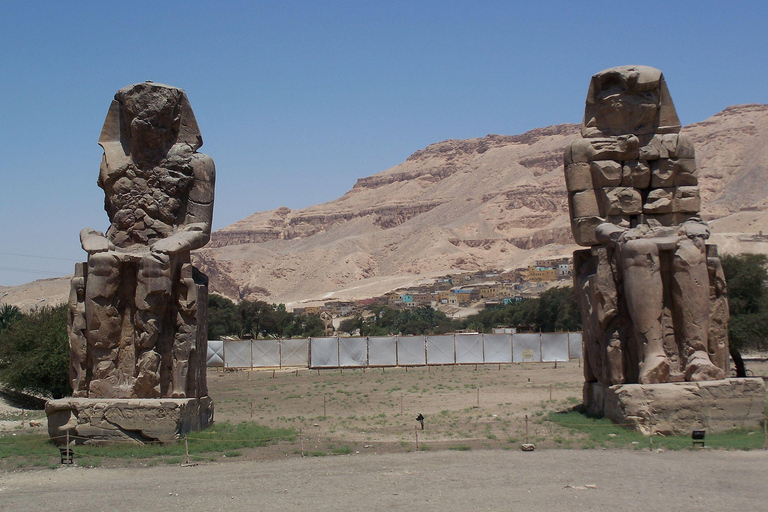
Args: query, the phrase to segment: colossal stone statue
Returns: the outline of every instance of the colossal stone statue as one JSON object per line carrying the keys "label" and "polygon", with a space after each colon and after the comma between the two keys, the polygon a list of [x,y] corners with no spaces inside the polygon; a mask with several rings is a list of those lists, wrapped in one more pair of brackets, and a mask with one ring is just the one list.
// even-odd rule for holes
{"label": "colossal stone statue", "polygon": [[[215,170],[212,158],[195,151],[202,145],[201,134],[184,90],[147,81],[118,90],[110,107],[99,140],[104,152],[97,183],[105,192],[105,207],[111,224],[105,233],[85,227],[80,233],[81,246],[88,254],[88,262],[76,266],[69,299],[70,376],[74,398],[101,399],[145,399],[149,398],[198,399],[194,410],[200,411],[200,397],[205,397],[203,416],[213,414],[207,394],[205,371],[207,339],[207,278],[190,263],[190,251],[204,246],[210,239],[214,194]],[[62,411],[77,410],[89,402],[53,405]],[[122,404],[123,409],[137,406]]]}
{"label": "colossal stone statue", "polygon": [[574,279],[583,321],[586,381],[608,385],[631,383],[645,384],[723,379],[728,370],[727,319],[728,315],[724,278],[716,247],[707,243],[709,228],[698,216],[700,203],[693,142],[680,132],[680,124],[661,71],[645,66],[629,66],[607,69],[593,76],[587,97],[581,138],[565,149],[564,161],[572,228],[577,243],[591,248],[574,252]]}
{"label": "colossal stone statue", "polygon": [[[111,224],[105,234],[90,228],[83,229],[80,234],[83,249],[89,253],[87,268],[83,270],[85,292],[84,296],[85,338],[87,342],[86,371],[75,371],[73,382],[73,396],[129,398],[188,397],[204,391],[205,325],[207,297],[199,297],[206,289],[206,278],[190,265],[190,251],[202,247],[210,239],[215,173],[212,158],[196,152],[203,142],[185,92],[177,88],[149,82],[132,85],[116,92],[98,143],[105,149],[97,184],[105,191],[105,207]],[[71,339],[82,333],[73,325]]]}

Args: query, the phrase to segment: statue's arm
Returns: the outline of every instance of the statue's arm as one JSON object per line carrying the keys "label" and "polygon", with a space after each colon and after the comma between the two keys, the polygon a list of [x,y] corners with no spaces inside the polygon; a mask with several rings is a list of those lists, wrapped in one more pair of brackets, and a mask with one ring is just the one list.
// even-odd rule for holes
{"label": "statue's arm", "polygon": [[81,246],[89,255],[94,253],[110,251],[115,249],[115,247],[105,236],[102,232],[89,228],[85,228],[81,230],[80,235]]}
{"label": "statue's arm", "polygon": [[602,223],[595,229],[595,235],[598,242],[604,244],[616,244],[621,236],[627,231],[627,229],[611,223]]}
{"label": "statue's arm", "polygon": [[158,241],[151,247],[151,251],[171,254],[193,250],[204,246],[210,239],[213,210],[215,178],[215,167],[212,159],[205,154],[196,154],[193,163],[195,179],[188,198],[186,218],[175,234],[167,238]]}

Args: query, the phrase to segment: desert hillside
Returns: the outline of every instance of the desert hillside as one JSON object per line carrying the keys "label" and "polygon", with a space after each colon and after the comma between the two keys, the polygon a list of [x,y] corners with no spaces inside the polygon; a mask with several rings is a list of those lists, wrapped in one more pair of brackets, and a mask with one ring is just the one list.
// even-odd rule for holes
{"label": "desert hillside", "polygon": [[[515,268],[534,260],[570,254],[573,250],[562,167],[562,149],[579,135],[577,124],[560,124],[512,136],[490,135],[481,138],[440,142],[418,151],[399,165],[369,177],[360,178],[350,191],[336,200],[298,210],[283,208],[257,213],[215,232],[209,245],[195,254],[196,262],[211,278],[211,290],[235,299],[254,299],[290,303],[327,298],[356,299],[374,296],[436,276],[459,271]],[[716,241],[724,252],[768,252],[768,244],[761,232],[768,234],[768,181],[765,177],[768,157],[768,104],[732,106],[704,121],[682,129],[695,141],[704,217],[711,221]],[[51,301],[66,298],[65,280],[45,280],[34,286],[35,298],[49,296]],[[36,299],[22,297],[32,284],[0,290],[10,292],[5,300],[19,303]],[[50,288],[49,295],[42,295],[41,285]]]}
{"label": "desert hillside", "polygon": [[[400,165],[357,181],[353,188],[339,199],[300,210],[284,208],[254,214],[214,233],[211,245],[198,252],[198,262],[212,278],[213,289],[230,297],[286,302],[327,297],[347,299],[376,295],[425,278],[455,271],[516,267],[534,259],[567,254],[573,250],[562,169],[562,149],[578,135],[578,124],[561,124],[513,136],[491,135],[476,139],[443,141],[416,152]],[[724,233],[759,232],[765,223],[763,212],[768,209],[768,180],[763,178],[768,154],[768,105],[743,105],[729,108],[704,121],[683,128],[696,144],[705,219],[734,218],[714,224]],[[718,238],[732,250],[760,241],[727,235]]]}

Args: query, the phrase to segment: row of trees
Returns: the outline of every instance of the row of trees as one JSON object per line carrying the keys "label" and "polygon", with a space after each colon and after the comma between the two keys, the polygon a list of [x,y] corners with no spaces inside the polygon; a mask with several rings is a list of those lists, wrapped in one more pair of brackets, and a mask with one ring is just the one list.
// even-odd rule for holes
{"label": "row of trees", "polygon": [[373,315],[365,317],[359,316],[342,321],[338,330],[351,334],[358,332],[364,336],[370,336],[396,334],[406,335],[427,334],[441,334],[461,330],[473,330],[479,332],[491,332],[494,327],[511,326],[518,328],[519,332],[530,331],[575,331],[581,329],[581,319],[572,286],[547,290],[539,298],[514,301],[509,304],[490,307],[474,315],[461,319],[451,319],[444,313],[427,306],[412,310],[398,310],[387,308],[377,308],[372,311]]}
{"label": "row of trees", "polygon": [[[537,299],[527,299],[488,309],[464,319],[451,319],[443,313],[427,307],[413,310],[396,310],[384,307],[373,310],[370,315],[356,317],[341,322],[340,331],[365,335],[411,334],[438,334],[467,329],[488,332],[495,326],[514,326],[523,331],[560,331],[580,329],[580,318],[572,287],[547,290]],[[69,354],[66,327],[67,305],[23,313],[13,306],[5,304],[0,307],[0,383],[13,389],[59,398],[69,394],[68,371]],[[768,292],[766,287],[768,258],[761,255],[725,256],[723,263],[728,288],[731,317],[729,325],[730,349],[739,375],[745,375],[741,351],[768,349]],[[322,322],[318,315],[297,315],[286,311],[284,305],[245,301],[236,304],[223,297],[212,295],[209,300],[209,340],[228,335],[263,337],[299,337],[322,336],[324,331]]]}
{"label": "row of trees", "polygon": [[730,354],[734,362],[737,376],[746,378],[746,368],[740,352],[747,350],[768,350],[768,291],[766,287],[768,280],[768,272],[766,268],[768,257],[761,254],[744,254],[736,256],[726,255],[723,259],[723,269],[726,278],[730,316],[728,328],[729,346]]}
{"label": "row of trees", "polygon": [[209,298],[208,331],[208,339],[219,339],[224,336],[255,337],[264,337],[281,338],[322,336],[324,332],[324,327],[319,315],[298,315],[287,311],[284,304],[270,304],[263,301],[250,301],[244,300],[237,304],[226,298],[212,294]]}
{"label": "row of trees", "polygon": [[45,307],[37,311],[22,313],[14,306],[5,305],[0,306],[1,327],[0,336],[0,383],[12,389],[59,398],[69,395],[71,391],[68,379],[69,353],[67,331],[67,306]]}

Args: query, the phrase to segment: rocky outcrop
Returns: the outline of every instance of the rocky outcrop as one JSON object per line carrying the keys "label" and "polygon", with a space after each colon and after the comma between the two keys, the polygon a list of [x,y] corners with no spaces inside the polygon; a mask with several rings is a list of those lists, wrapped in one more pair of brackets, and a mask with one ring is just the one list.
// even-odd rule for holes
{"label": "rocky outcrop", "polygon": [[[197,256],[203,270],[211,276],[211,289],[234,298],[259,297],[278,302],[319,297],[338,290],[363,297],[389,289],[388,283],[401,283],[410,276],[438,275],[456,269],[508,268],[523,265],[542,254],[565,255],[572,251],[567,199],[561,166],[564,148],[579,136],[579,124],[560,124],[512,136],[492,135],[474,139],[442,141],[415,152],[401,164],[372,176],[359,179],[348,193],[333,201],[300,210],[284,208],[256,214],[214,233],[210,245]],[[768,181],[763,179],[768,125],[768,105],[744,105],[730,108],[701,123],[682,128],[695,143],[704,217],[712,219],[747,209],[768,209]]]}

